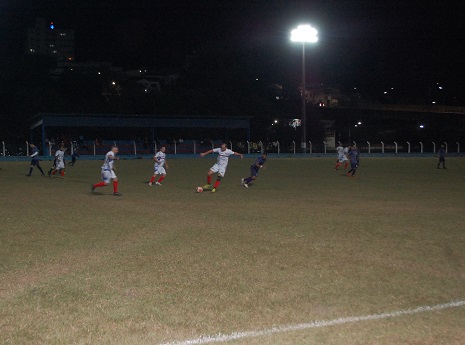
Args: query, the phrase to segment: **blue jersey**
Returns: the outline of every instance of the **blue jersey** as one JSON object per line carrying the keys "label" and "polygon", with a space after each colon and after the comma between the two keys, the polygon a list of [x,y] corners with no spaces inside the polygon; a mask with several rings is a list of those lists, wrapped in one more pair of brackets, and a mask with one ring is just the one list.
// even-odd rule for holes
{"label": "blue jersey", "polygon": [[34,147],[31,148],[31,153],[30,157],[31,157],[33,161],[37,161],[39,160],[38,149],[38,148],[34,146]]}
{"label": "blue jersey", "polygon": [[264,165],[267,159],[262,157],[263,156],[261,156],[257,158],[251,166],[251,168],[257,169],[257,170]]}
{"label": "blue jersey", "polygon": [[358,149],[350,149],[348,153],[350,161],[353,164],[357,164],[358,162],[359,153]]}
{"label": "blue jersey", "polygon": [[439,159],[440,158],[445,158],[446,153],[445,149],[441,148],[438,150]]}

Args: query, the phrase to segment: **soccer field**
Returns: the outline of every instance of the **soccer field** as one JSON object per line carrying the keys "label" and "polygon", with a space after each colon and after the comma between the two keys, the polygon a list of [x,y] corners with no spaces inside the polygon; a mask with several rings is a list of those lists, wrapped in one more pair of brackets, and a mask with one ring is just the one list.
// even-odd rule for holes
{"label": "soccer field", "polygon": [[[168,175],[162,186],[149,187],[147,183],[153,171],[152,160],[122,160],[116,163],[122,197],[112,196],[112,187],[99,188],[92,195],[89,184],[99,182],[101,161],[78,161],[75,167],[67,168],[65,179],[41,177],[37,170],[27,178],[28,162],[0,162],[0,344],[200,344],[225,342],[235,344],[465,344],[465,179],[463,158],[447,158],[448,170],[436,169],[437,158],[363,158],[355,178],[348,178],[343,171],[333,171],[335,158],[270,158],[251,188],[240,187],[240,179],[248,174],[253,158],[230,158],[226,175],[216,193],[195,193],[195,187],[205,185],[206,173],[216,157],[189,159],[174,159],[168,154]],[[41,162],[45,170],[51,163]]]}

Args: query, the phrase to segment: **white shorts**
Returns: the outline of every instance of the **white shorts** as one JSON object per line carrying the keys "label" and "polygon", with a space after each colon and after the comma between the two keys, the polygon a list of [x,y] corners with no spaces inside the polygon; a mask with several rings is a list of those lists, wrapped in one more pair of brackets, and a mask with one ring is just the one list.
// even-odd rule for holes
{"label": "white shorts", "polygon": [[59,163],[58,163],[55,168],[57,170],[61,169],[65,169],[65,166],[63,162]]}
{"label": "white shorts", "polygon": [[338,156],[339,163],[340,161],[341,163],[345,161],[348,161],[348,159],[345,155],[342,155]]}
{"label": "white shorts", "polygon": [[108,183],[110,183],[111,179],[116,179],[117,177],[113,170],[102,170],[101,173],[101,177],[103,182]]}
{"label": "white shorts", "polygon": [[209,169],[215,173],[219,173],[218,174],[223,177],[225,176],[226,168],[228,166],[222,166],[216,163],[215,165]]}
{"label": "white shorts", "polygon": [[162,167],[155,165],[154,168],[154,175],[160,174],[161,175],[166,175],[166,171],[164,167]]}

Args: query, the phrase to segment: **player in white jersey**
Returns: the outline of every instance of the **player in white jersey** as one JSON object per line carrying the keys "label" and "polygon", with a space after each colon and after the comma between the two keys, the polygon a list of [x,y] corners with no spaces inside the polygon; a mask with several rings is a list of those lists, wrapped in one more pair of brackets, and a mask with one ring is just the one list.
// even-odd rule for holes
{"label": "player in white jersey", "polygon": [[207,174],[207,184],[202,189],[208,189],[211,187],[212,175],[217,172],[217,179],[213,188],[210,192],[214,193],[218,187],[221,181],[222,177],[224,177],[226,170],[228,164],[229,156],[234,155],[243,158],[242,154],[235,152],[227,148],[227,144],[223,143],[220,148],[216,148],[205,152],[200,154],[202,158],[211,153],[218,153],[217,163],[213,165],[210,169]]}
{"label": "player in white jersey", "polygon": [[153,158],[155,160],[154,167],[154,172],[149,183],[149,187],[150,185],[151,187],[157,175],[161,175],[157,182],[155,182],[156,185],[161,186],[161,182],[165,179],[166,175],[166,173],[165,166],[168,170],[168,164],[166,160],[166,155],[165,153],[166,149],[163,145],[158,152],[157,152]]}
{"label": "player in white jersey", "polygon": [[63,145],[56,151],[55,155],[54,166],[48,173],[48,174],[51,178],[54,174],[55,175],[58,171],[63,179],[64,178],[65,172],[65,157],[64,159],[66,149]]}
{"label": "player in white jersey", "polygon": [[114,161],[120,159],[116,155],[119,151],[117,146],[112,146],[111,150],[106,154],[104,162],[101,169],[101,173],[102,181],[98,183],[91,185],[91,190],[93,193],[95,189],[99,187],[103,187],[109,184],[112,179],[113,181],[113,186],[114,190],[113,195],[117,196],[121,196],[122,194],[118,192],[118,180],[116,175],[114,171]]}
{"label": "player in white jersey", "polygon": [[345,161],[344,171],[345,170],[348,168],[349,161],[347,157],[348,153],[348,147],[344,148],[340,143],[339,146],[336,148],[338,157],[334,170],[336,170],[339,168],[338,167],[342,166]]}

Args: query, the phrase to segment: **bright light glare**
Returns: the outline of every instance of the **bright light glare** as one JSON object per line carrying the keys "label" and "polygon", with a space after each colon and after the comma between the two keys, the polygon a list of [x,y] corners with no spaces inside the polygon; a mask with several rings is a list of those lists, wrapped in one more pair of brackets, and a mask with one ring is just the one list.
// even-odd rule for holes
{"label": "bright light glare", "polygon": [[423,129],[424,127],[424,125],[422,123],[419,127]]}
{"label": "bright light glare", "polygon": [[274,120],[274,123],[278,123],[278,120]]}
{"label": "bright light glare", "polygon": [[317,38],[318,31],[314,28],[313,28],[309,25],[300,25],[297,27],[298,28],[291,31],[291,41],[296,42],[300,42],[304,43],[306,42],[313,43],[318,41],[318,36]]}
{"label": "bright light glare", "polygon": [[359,125],[361,125],[363,123],[359,121],[358,124]]}

